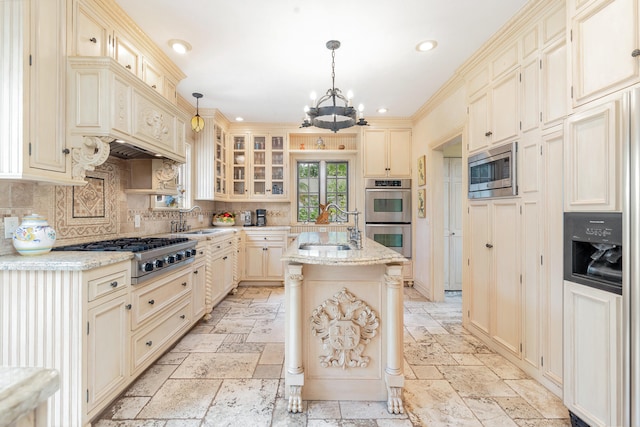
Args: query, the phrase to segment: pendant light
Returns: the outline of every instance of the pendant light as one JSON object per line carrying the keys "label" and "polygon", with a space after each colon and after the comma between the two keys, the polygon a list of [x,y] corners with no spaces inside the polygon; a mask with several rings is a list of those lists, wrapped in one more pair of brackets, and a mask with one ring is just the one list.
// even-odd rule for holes
{"label": "pendant light", "polygon": [[200,93],[192,93],[192,96],[196,98],[196,112],[195,116],[191,119],[191,126],[193,131],[197,133],[198,132],[202,131],[204,128],[205,123],[203,118],[199,116],[199,99],[203,97],[204,96]]}

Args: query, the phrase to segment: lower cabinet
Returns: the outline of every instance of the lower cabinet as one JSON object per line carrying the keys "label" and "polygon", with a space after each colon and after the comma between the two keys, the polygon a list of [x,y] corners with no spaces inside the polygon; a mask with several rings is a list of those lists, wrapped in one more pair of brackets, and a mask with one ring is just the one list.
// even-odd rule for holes
{"label": "lower cabinet", "polygon": [[264,230],[266,231],[245,231],[245,256],[244,265],[245,269],[244,280],[265,281],[284,280],[284,268],[281,259],[286,249],[287,241],[287,231],[272,231]]}
{"label": "lower cabinet", "polygon": [[237,286],[237,281],[235,281],[235,270],[237,263],[237,239],[234,233],[223,235],[208,241],[206,248],[206,267],[204,320],[212,318],[210,313],[214,306],[218,303],[230,292]]}
{"label": "lower cabinet", "polygon": [[591,426],[615,426],[622,425],[622,361],[619,356],[622,352],[622,297],[618,295],[571,282],[564,281],[564,402],[567,408]]}
{"label": "lower cabinet", "polygon": [[519,358],[521,351],[521,284],[519,250],[520,202],[516,199],[505,199],[505,200],[469,203],[470,252],[469,263],[471,302],[467,315],[471,324],[490,337],[496,343]]}
{"label": "lower cabinet", "polygon": [[204,255],[205,251],[202,247],[197,247],[197,258],[193,265],[192,272],[193,276],[192,303],[193,316],[194,320],[202,317],[205,313],[206,283],[206,271],[207,267],[206,263],[206,259]]}

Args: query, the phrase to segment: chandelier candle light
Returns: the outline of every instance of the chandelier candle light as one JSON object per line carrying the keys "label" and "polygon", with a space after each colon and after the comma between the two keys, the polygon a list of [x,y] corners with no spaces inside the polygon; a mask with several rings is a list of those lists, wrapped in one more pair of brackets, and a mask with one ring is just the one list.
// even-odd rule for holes
{"label": "chandelier candle light", "polygon": [[[351,95],[347,98],[342,93],[339,89],[335,87],[335,50],[340,47],[340,42],[336,40],[331,40],[326,43],[326,47],[332,51],[332,87],[327,91],[325,95],[319,98],[313,107],[304,106],[306,115],[301,127],[307,127],[314,126],[319,128],[328,129],[335,133],[339,130],[351,127],[355,125],[363,126],[368,124],[363,115],[364,106],[361,103],[358,108],[358,119],[356,122],[356,109],[352,106]],[[312,101],[315,101],[315,96],[312,95]],[[327,105],[321,106],[325,101]],[[337,105],[342,102],[345,105]]]}

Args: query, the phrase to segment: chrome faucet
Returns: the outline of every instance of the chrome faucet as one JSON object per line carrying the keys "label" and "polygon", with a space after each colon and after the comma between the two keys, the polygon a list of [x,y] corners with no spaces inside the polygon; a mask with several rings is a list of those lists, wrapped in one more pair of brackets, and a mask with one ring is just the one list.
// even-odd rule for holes
{"label": "chrome faucet", "polygon": [[354,219],[355,227],[347,227],[349,234],[350,243],[351,243],[358,249],[362,249],[362,239],[361,232],[358,227],[358,218],[360,213],[357,210],[353,211],[346,211],[340,208],[336,203],[332,202],[325,207],[325,211],[328,211],[331,207],[336,208],[340,212],[346,215],[353,215]]}
{"label": "chrome faucet", "polygon": [[189,228],[186,223],[186,220],[183,219],[183,214],[191,212],[197,209],[201,211],[200,206],[195,205],[189,209],[185,210],[180,209],[178,212],[179,214],[179,221],[173,220],[171,222],[171,233],[186,232]]}

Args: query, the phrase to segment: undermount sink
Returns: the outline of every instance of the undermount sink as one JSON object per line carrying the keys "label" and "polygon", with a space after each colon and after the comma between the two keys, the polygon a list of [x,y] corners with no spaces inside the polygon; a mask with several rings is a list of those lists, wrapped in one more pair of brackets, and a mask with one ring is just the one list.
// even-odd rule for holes
{"label": "undermount sink", "polygon": [[350,246],[346,244],[329,244],[327,245],[311,243],[303,243],[299,245],[299,249],[304,250],[327,251],[338,251],[351,250]]}
{"label": "undermount sink", "polygon": [[184,233],[182,234],[210,234],[218,232],[223,230],[209,229],[203,229],[205,230],[200,230],[192,231]]}

